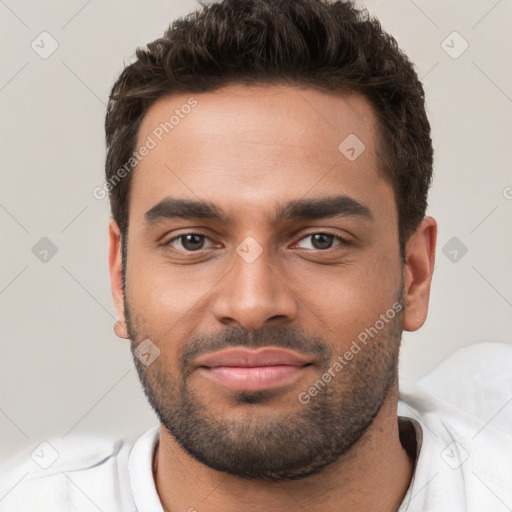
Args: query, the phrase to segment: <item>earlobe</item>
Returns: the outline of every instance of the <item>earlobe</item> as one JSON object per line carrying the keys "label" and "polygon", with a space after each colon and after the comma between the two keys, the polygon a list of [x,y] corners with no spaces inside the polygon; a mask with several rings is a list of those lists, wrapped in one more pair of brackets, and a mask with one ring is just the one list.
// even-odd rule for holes
{"label": "earlobe", "polygon": [[126,322],[124,321],[119,320],[115,322],[114,327],[114,332],[119,338],[128,339],[129,339],[129,337]]}
{"label": "earlobe", "polygon": [[435,260],[435,254],[437,235],[437,222],[431,217],[425,217],[414,234],[409,239],[406,245],[406,260],[403,271],[405,304],[404,327],[405,331],[416,331],[423,325],[427,317],[431,283]]}
{"label": "earlobe", "polygon": [[114,327],[114,331],[117,336],[121,338],[129,339],[124,308],[124,296],[122,282],[122,265],[121,242],[121,234],[118,226],[116,222],[112,221],[109,226],[109,266],[111,281],[111,289],[118,317],[118,320]]}

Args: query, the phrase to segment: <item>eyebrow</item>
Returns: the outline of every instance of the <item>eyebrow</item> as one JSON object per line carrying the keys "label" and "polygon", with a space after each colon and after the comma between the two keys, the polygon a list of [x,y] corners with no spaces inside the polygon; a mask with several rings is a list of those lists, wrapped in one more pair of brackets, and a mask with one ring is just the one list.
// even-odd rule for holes
{"label": "eyebrow", "polygon": [[[369,207],[346,195],[341,196],[293,200],[283,205],[279,205],[271,221],[274,224],[291,220],[310,220],[334,217],[360,217],[371,221],[374,217]],[[215,204],[207,201],[197,201],[166,197],[145,213],[146,223],[150,226],[154,225],[163,220],[176,218],[189,219],[206,219],[215,220],[225,224],[233,224],[234,219]]]}

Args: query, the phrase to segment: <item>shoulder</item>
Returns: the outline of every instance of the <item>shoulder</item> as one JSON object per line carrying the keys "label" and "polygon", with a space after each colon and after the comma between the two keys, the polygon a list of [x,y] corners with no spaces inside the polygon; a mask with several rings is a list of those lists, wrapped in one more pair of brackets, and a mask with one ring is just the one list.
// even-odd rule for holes
{"label": "shoulder", "polygon": [[428,374],[414,384],[400,390],[399,415],[413,418],[421,428],[422,443],[417,471],[418,489],[425,486],[416,500],[419,505],[441,510],[463,506],[467,511],[486,510],[507,510],[503,503],[512,504],[512,465],[512,382],[511,378],[512,344],[499,342],[480,342],[458,349]]}
{"label": "shoulder", "polygon": [[481,341],[460,348],[451,353],[448,357],[427,374],[417,381],[417,385],[428,393],[449,404],[485,422],[490,420],[494,428],[508,433],[512,432],[512,342],[490,341]]}
{"label": "shoulder", "polygon": [[[0,466],[0,509],[4,512],[30,511],[35,512],[58,512],[71,509],[79,511],[100,510],[106,512],[112,510],[114,505],[124,504],[120,488],[125,481],[128,486],[128,456],[136,438],[116,440],[85,436],[75,436],[64,440],[56,438],[44,441],[21,452]],[[124,510],[131,511],[130,504],[126,503]]]}

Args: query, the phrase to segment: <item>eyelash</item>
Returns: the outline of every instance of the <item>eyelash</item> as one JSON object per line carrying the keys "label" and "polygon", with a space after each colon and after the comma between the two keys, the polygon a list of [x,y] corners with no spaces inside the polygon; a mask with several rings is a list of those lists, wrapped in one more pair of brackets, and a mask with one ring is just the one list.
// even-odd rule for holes
{"label": "eyelash", "polygon": [[[345,247],[350,245],[349,241],[329,231],[318,231],[309,233],[300,238],[299,242],[309,237],[313,237],[314,235],[321,234],[331,236],[336,240],[338,240],[340,245]],[[171,239],[163,244],[164,248],[165,247],[171,246],[174,241],[181,239],[189,235],[194,235],[202,237],[205,239],[209,239],[211,240],[208,236],[198,232],[188,232],[179,235]],[[195,251],[187,250],[178,250],[174,249],[178,252],[184,252],[188,254],[201,253],[202,251],[208,249],[199,249]],[[330,247],[326,249],[305,249],[309,251],[326,252],[336,248],[334,247]]]}

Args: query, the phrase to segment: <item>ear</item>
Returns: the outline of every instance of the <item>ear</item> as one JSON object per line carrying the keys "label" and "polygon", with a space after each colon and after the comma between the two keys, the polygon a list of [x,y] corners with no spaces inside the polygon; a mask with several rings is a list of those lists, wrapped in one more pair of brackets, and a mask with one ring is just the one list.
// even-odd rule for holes
{"label": "ear", "polygon": [[437,237],[437,222],[431,217],[425,217],[414,234],[408,239],[406,246],[405,263],[403,271],[405,303],[404,326],[405,331],[417,331],[424,323],[427,316],[432,277],[435,261],[435,253]]}
{"label": "ear", "polygon": [[124,307],[122,281],[122,266],[121,243],[121,235],[120,230],[116,222],[112,221],[109,226],[109,264],[111,283],[111,289],[118,317],[118,321],[115,325],[114,330],[117,336],[121,338],[129,339],[126,322]]}

